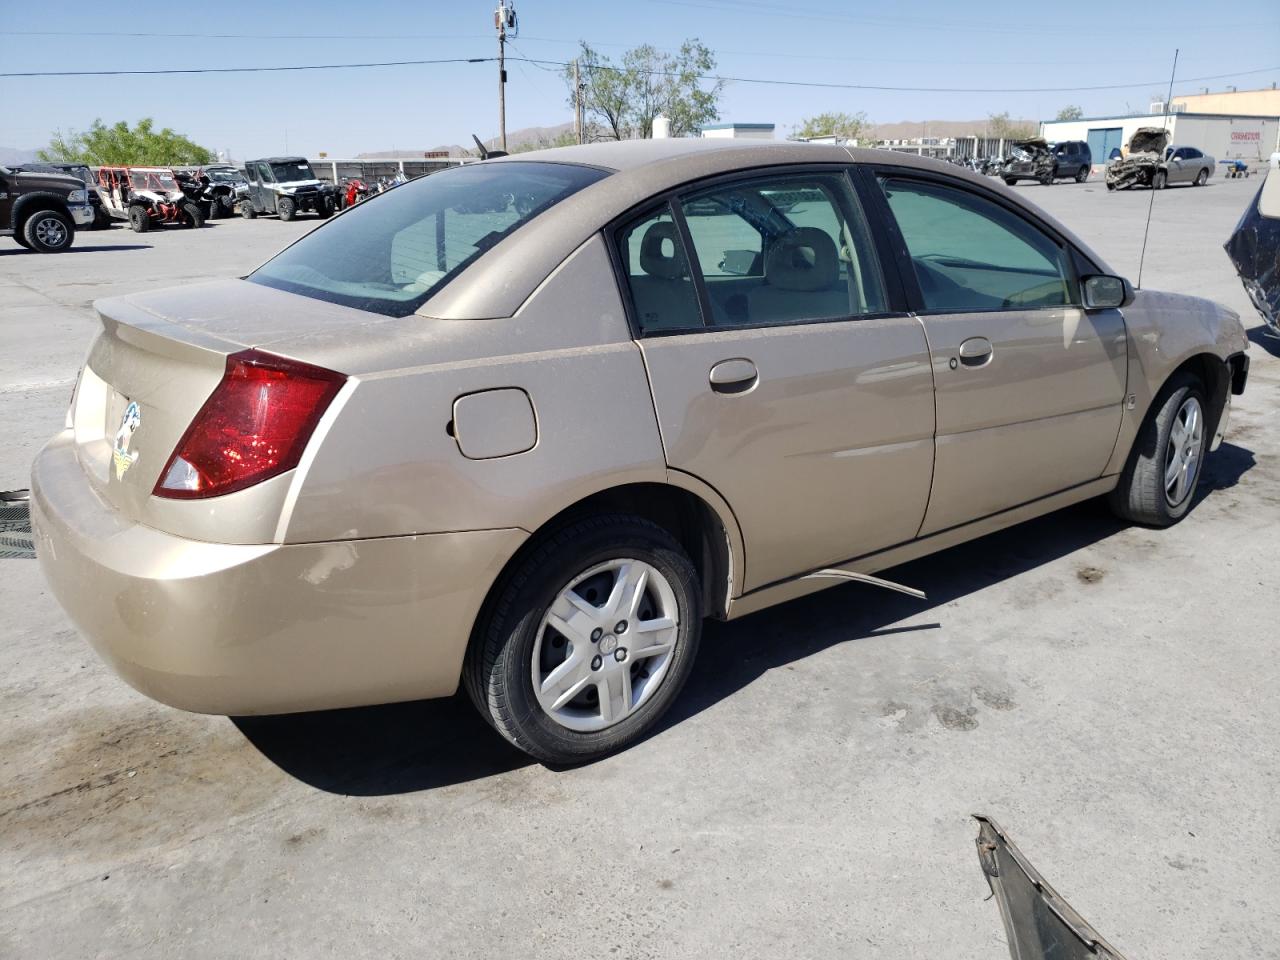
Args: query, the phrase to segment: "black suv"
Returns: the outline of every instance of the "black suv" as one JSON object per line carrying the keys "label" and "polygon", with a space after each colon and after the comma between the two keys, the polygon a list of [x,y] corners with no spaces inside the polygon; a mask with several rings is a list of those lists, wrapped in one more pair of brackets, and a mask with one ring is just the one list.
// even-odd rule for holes
{"label": "black suv", "polygon": [[291,221],[298,212],[314,212],[325,219],[336,211],[336,193],[332,185],[317,178],[308,161],[301,157],[275,157],[249,161],[244,165],[248,184],[247,192],[240,202],[240,210],[243,217],[250,219],[263,214],[276,213],[282,221]]}
{"label": "black suv", "polygon": [[0,236],[11,236],[21,245],[35,252],[48,253],[62,252],[72,245],[76,228],[88,226],[94,221],[94,211],[86,184],[76,177],[53,172],[26,172],[0,165]]}
{"label": "black suv", "polygon": [[1013,186],[1018,180],[1029,179],[1048,185],[1057,179],[1074,179],[1078,182],[1084,182],[1090,174],[1092,163],[1090,148],[1085,141],[1066,141],[1050,143],[1041,138],[1033,138],[1014,143],[1011,148],[1011,156],[999,171],[1006,184]]}

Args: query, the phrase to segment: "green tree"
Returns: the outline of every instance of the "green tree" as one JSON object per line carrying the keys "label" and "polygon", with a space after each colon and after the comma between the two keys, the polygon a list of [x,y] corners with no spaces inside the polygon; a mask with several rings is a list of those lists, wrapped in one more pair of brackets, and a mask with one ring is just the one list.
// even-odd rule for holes
{"label": "green tree", "polygon": [[[666,53],[646,44],[626,51],[617,65],[585,42],[581,43],[578,59],[587,139],[619,140],[651,137],[654,118],[660,115],[669,118],[671,136],[686,136],[696,133],[701,126],[719,118],[719,102],[725,83],[722,79],[708,80],[715,68],[715,58],[710,49],[695,38],[684,42],[675,54]],[[574,71],[570,65],[563,73],[569,90],[568,105],[574,107]]]}
{"label": "green tree", "polygon": [[1059,121],[1071,121],[1083,119],[1083,111],[1081,107],[1077,105],[1067,105],[1060,109],[1055,117]]}
{"label": "green tree", "polygon": [[1008,111],[997,114],[988,115],[987,136],[1012,140],[1027,139],[1034,135],[1032,127],[1024,121],[1011,121]]}
{"label": "green tree", "polygon": [[152,118],[143,118],[132,128],[124,120],[107,127],[98,118],[88,130],[65,135],[60,131],[56,132],[49,145],[38,152],[39,159],[45,161],[86,163],[92,165],[192,165],[209,163],[214,160],[213,152],[168,128],[156,130]]}
{"label": "green tree", "polygon": [[826,112],[810,117],[802,118],[800,125],[793,132],[792,139],[805,140],[820,137],[834,136],[850,140],[861,140],[870,137],[872,129],[865,113]]}

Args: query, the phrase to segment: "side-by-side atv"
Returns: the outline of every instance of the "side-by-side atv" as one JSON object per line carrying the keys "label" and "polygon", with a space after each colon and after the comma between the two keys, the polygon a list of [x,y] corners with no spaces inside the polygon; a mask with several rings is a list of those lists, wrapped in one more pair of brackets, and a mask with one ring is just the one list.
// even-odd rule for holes
{"label": "side-by-side atv", "polygon": [[337,208],[337,195],[334,186],[318,179],[308,161],[301,157],[277,157],[250,161],[244,165],[249,187],[240,202],[241,215],[247,219],[266,214],[277,214],[282,221],[291,221],[298,213],[313,212],[323,219],[331,216]]}
{"label": "side-by-side atv", "polygon": [[199,197],[206,211],[206,219],[216,219],[233,215],[236,204],[247,192],[248,185],[244,174],[232,164],[211,164],[195,170],[193,176],[198,185]]}
{"label": "side-by-side atv", "polygon": [[195,185],[189,175],[178,174],[168,167],[117,167],[99,167],[98,183],[104,206],[113,218],[127,221],[135,232],[146,232],[156,225],[179,224],[188,227],[203,227],[207,213],[198,197],[194,196]]}

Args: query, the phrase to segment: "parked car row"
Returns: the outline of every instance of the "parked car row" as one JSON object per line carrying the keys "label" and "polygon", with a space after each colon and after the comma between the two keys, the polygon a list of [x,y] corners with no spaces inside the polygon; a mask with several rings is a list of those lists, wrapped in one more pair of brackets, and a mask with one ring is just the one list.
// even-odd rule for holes
{"label": "parked car row", "polygon": [[59,252],[71,247],[76,229],[104,229],[121,220],[137,233],[168,226],[199,228],[209,221],[239,214],[246,219],[274,215],[287,222],[300,215],[313,214],[321,219],[406,181],[404,177],[381,179],[373,186],[357,179],[334,185],[318,179],[305,157],[271,157],[247,162],[243,170],[231,164],[212,164],[200,167],[117,165],[95,167],[72,163],[37,163],[1,168],[0,236],[11,235],[18,243],[36,252]]}

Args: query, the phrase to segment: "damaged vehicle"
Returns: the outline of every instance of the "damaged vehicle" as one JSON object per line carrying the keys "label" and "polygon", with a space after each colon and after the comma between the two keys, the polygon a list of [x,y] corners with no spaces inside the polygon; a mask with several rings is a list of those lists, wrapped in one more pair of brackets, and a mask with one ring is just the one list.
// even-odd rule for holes
{"label": "damaged vehicle", "polygon": [[1181,183],[1202,186],[1210,179],[1216,167],[1215,159],[1193,146],[1168,144],[1168,131],[1163,128],[1147,127],[1136,130],[1122,156],[1109,162],[1106,168],[1105,179],[1108,190],[1148,187],[1161,190],[1168,185]]}
{"label": "damaged vehicle", "polygon": [[215,219],[227,217],[234,215],[236,203],[247,193],[248,183],[243,173],[233,164],[211,164],[195,170],[194,175],[199,184],[200,197],[207,207],[207,219]]}
{"label": "damaged vehicle", "polygon": [[333,185],[317,178],[309,162],[303,157],[276,157],[246,162],[245,168],[248,182],[246,191],[240,197],[240,212],[245,219],[252,219],[260,215],[275,214],[283,221],[292,221],[298,213],[312,212],[325,220],[337,210],[337,195]]}
{"label": "damaged vehicle", "polygon": [[994,820],[976,813],[973,818],[979,823],[979,834],[975,840],[981,869],[999,909],[1012,960],[1124,960],[1121,954],[1067,902],[1047,882]]}
{"label": "damaged vehicle", "polygon": [[1271,157],[1269,174],[1225,245],[1225,249],[1245,288],[1272,336],[1280,336],[1280,152]]}
{"label": "damaged vehicle", "polygon": [[105,208],[113,218],[126,221],[136,233],[148,232],[153,226],[172,224],[195,228],[203,227],[206,215],[198,196],[193,195],[195,186],[189,175],[180,175],[168,167],[143,167],[105,166],[98,169],[99,191]]}
{"label": "damaged vehicle", "polygon": [[1087,499],[1102,497],[1127,521],[1167,528],[1192,511],[1204,462],[1226,434],[1232,397],[1247,385],[1247,341],[1238,314],[1205,299],[1135,289],[1071,231],[1018,194],[976,173],[907,154],[824,145],[680,138],[570,146],[467,164],[400,185],[313,229],[248,276],[97,301],[101,328],[78,378],[64,427],[35,458],[30,488],[36,551],[54,595],[108,664],[143,693],[186,710],[234,715],[282,713],[454,695],[461,685],[498,734],[545,763],[585,762],[625,748],[654,730],[692,672],[704,618],[733,619],[850,580],[921,596],[878,572]]}
{"label": "damaged vehicle", "polygon": [[1086,181],[1091,170],[1092,160],[1089,145],[1082,141],[1067,141],[1050,143],[1042,138],[1032,138],[1012,144],[1010,158],[1004,162],[998,173],[1007,185],[1012,186],[1020,180],[1034,180],[1044,185],[1051,185],[1055,179],[1073,179],[1082,183]]}

